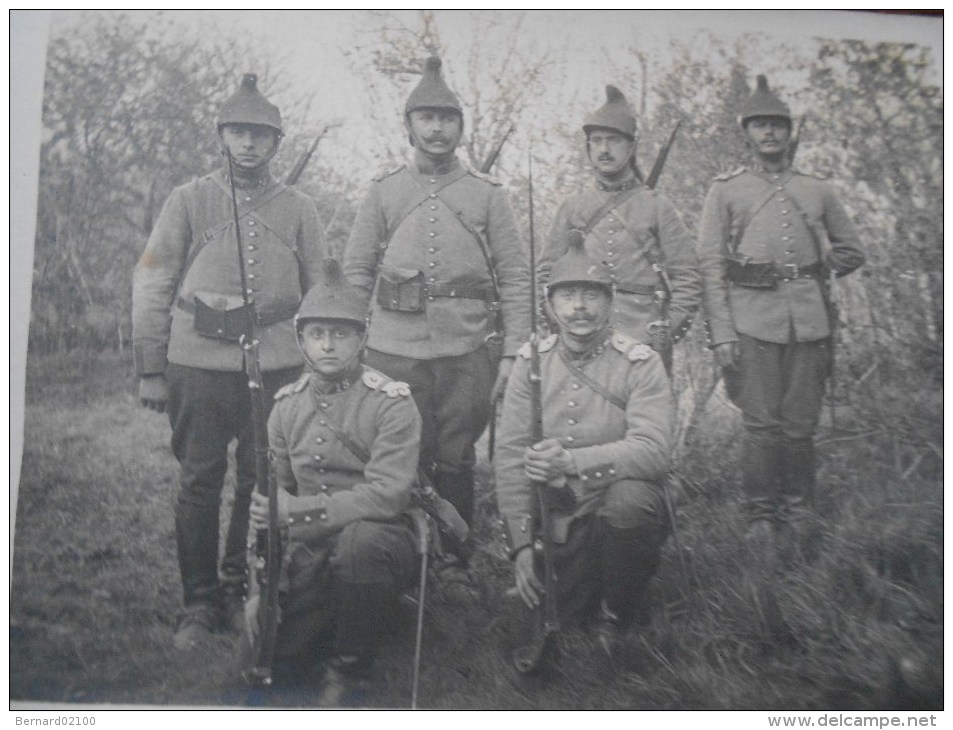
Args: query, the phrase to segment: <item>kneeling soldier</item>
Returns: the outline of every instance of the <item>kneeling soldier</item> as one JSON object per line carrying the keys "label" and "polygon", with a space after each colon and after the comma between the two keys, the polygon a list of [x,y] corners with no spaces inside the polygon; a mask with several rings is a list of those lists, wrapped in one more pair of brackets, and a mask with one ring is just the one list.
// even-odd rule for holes
{"label": "kneeling soldier", "polygon": [[539,605],[541,586],[533,561],[534,503],[532,480],[546,482],[552,491],[552,525],[558,608],[562,620],[595,616],[598,627],[613,635],[632,622],[648,622],[647,587],[658,566],[661,545],[666,535],[662,483],[670,463],[673,405],[669,384],[660,356],[647,345],[613,330],[608,324],[613,296],[611,271],[585,253],[578,232],[571,232],[568,252],[553,265],[546,291],[547,303],[561,331],[539,344],[544,440],[532,444],[529,344],[521,349],[505,394],[495,465],[497,498],[507,532],[518,594],[529,607]]}
{"label": "kneeling soldier", "polygon": [[[297,382],[279,391],[269,421],[269,441],[279,490],[278,507],[283,539],[281,585],[281,617],[278,633],[276,674],[309,670],[309,664],[332,648],[319,703],[325,706],[356,704],[375,676],[374,664],[388,616],[394,614],[398,594],[414,582],[416,540],[408,511],[419,455],[420,417],[407,385],[393,380],[361,363],[364,345],[366,303],[345,281],[336,260],[325,260],[323,278],[306,296],[295,318],[296,339],[310,370]],[[268,497],[256,493],[251,508],[251,526],[256,530],[267,529]],[[255,632],[259,595],[253,595],[246,605],[246,624]]]}

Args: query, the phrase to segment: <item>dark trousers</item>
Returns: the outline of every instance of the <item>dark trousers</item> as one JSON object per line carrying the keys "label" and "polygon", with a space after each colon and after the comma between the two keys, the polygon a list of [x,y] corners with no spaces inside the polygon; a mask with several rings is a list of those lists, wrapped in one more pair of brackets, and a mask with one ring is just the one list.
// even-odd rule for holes
{"label": "dark trousers", "polygon": [[734,402],[742,409],[745,432],[743,460],[743,485],[747,509],[754,517],[769,516],[786,503],[812,499],[816,469],[813,438],[820,416],[826,381],[831,369],[831,344],[829,339],[806,342],[772,343],[740,335],[740,365],[736,374],[738,391]]}
{"label": "dark trousers", "polygon": [[426,360],[389,355],[370,349],[366,353],[365,362],[396,380],[408,383],[422,419],[420,458],[421,467],[433,477],[438,492],[453,504],[467,523],[472,523],[473,509],[473,470],[476,460],[474,445],[487,425],[491,409],[490,398],[498,369],[498,363],[485,346],[467,355]]}
{"label": "dark trousers", "polygon": [[[567,621],[585,619],[602,601],[624,623],[645,618],[648,610],[647,588],[658,567],[661,547],[667,534],[664,500],[659,485],[636,480],[621,480],[609,486],[596,509],[570,521],[565,541],[554,545],[554,570],[556,575],[557,601],[560,617]],[[537,556],[536,571],[541,580],[544,574],[541,556]]]}
{"label": "dark trousers", "polygon": [[[281,614],[276,651],[280,659],[302,665],[310,664],[330,651],[334,656],[358,658],[366,665],[376,656],[390,617],[395,616],[398,595],[413,584],[416,574],[416,540],[408,519],[403,518],[390,522],[358,521],[347,524],[339,534],[318,541],[305,543],[293,541],[286,545],[281,580]],[[255,632],[259,597],[258,586],[253,582],[250,599],[246,604],[246,624]]]}
{"label": "dark trousers", "polygon": [[[256,481],[253,425],[247,375],[242,372],[219,372],[171,364],[165,370],[170,392],[168,408],[172,431],[172,451],[180,465],[180,483],[175,510],[176,540],[185,604],[216,603],[220,592],[218,571],[220,502],[227,466],[227,451],[231,440],[236,439],[236,487],[221,569],[223,580],[232,590],[241,591],[247,575],[246,552],[250,499]],[[275,391],[300,375],[300,366],[263,374],[265,401],[270,410]]]}

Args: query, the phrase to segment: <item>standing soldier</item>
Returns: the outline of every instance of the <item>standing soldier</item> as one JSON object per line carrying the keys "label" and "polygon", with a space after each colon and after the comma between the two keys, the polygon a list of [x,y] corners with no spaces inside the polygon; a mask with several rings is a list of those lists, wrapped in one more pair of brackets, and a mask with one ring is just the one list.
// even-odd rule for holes
{"label": "standing soldier", "polygon": [[438,492],[452,503],[469,525],[473,522],[475,444],[489,420],[491,397],[502,391],[518,348],[528,333],[529,297],[528,267],[508,198],[499,183],[462,165],[454,151],[461,139],[463,120],[461,103],[442,78],[440,58],[428,58],[422,79],[405,104],[405,124],[415,150],[413,162],[375,180],[356,218],[345,252],[345,273],[371,300],[372,311],[367,356],[368,364],[409,385],[422,417],[421,467],[432,477]]}
{"label": "standing soldier", "polygon": [[538,266],[540,282],[546,284],[551,266],[566,250],[566,231],[579,230],[584,234],[586,250],[596,259],[606,262],[616,289],[612,317],[616,330],[650,343],[662,354],[667,370],[671,372],[671,345],[687,333],[701,300],[700,277],[692,241],[676,209],[669,199],[646,187],[638,174],[635,159],[637,144],[636,120],[623,94],[615,86],[606,86],[607,102],[588,117],[583,127],[587,144],[587,154],[595,173],[594,188],[575,194],[564,202],[557,213],[550,235],[541,252]]}
{"label": "standing soldier", "polygon": [[816,470],[813,436],[820,414],[825,383],[832,367],[832,321],[828,275],[844,276],[864,263],[856,229],[828,183],[790,168],[792,121],[789,107],[770,91],[765,76],[759,76],[756,90],[743,105],[739,121],[755,157],[754,165],[716,178],[704,205],[698,249],[705,289],[704,300],[711,344],[717,364],[725,368],[726,384],[743,413],[744,435],[742,465],[745,508],[755,534],[768,534],[763,525],[782,522],[788,510],[813,497]]}
{"label": "standing soldier", "polygon": [[[365,337],[366,300],[347,284],[336,260],[326,259],[321,281],[307,294],[295,319],[296,338],[309,370],[298,382],[280,390],[269,420],[269,438],[278,490],[279,523],[286,538],[283,561],[281,618],[278,633],[279,684],[305,681],[323,646],[332,649],[319,701],[322,706],[360,705],[378,677],[374,667],[385,626],[396,607],[398,593],[414,582],[416,540],[410,519],[406,515],[418,465],[420,418],[407,386],[361,364]],[[268,496],[254,493],[250,521],[254,529],[268,529]],[[247,603],[248,626],[255,626],[258,596],[253,582],[253,596]]]}
{"label": "standing soldier", "polygon": [[662,483],[669,467],[674,409],[670,386],[659,354],[630,336],[614,332],[609,322],[613,300],[613,270],[584,252],[579,232],[568,233],[567,252],[552,267],[545,301],[560,330],[539,343],[542,413],[544,440],[533,444],[529,343],[522,348],[505,393],[495,463],[497,498],[513,562],[517,591],[527,605],[534,608],[540,601],[541,584],[534,566],[533,536],[535,501],[531,481],[545,482],[552,495],[551,509],[558,610],[563,619],[594,618],[601,638],[610,639],[633,622],[643,624],[649,620],[648,585],[657,568],[666,530]]}
{"label": "standing soldier", "polygon": [[[167,407],[172,428],[172,450],[181,467],[175,518],[177,548],[186,608],[179,619],[173,643],[177,649],[191,649],[205,633],[216,630],[224,623],[234,630],[241,625],[242,605],[246,589],[246,552],[249,500],[255,481],[255,460],[250,398],[240,338],[245,320],[228,166],[173,190],[158,219],[134,274],[133,293],[134,356],[141,404],[162,413]],[[302,359],[295,345],[291,321],[303,294],[314,280],[325,248],[323,229],[315,203],[305,195],[274,180],[268,168],[282,137],[280,111],[257,90],[255,75],[246,73],[237,92],[225,101],[216,124],[222,150],[231,160],[250,297],[254,299],[267,402],[275,390],[299,376]],[[237,439],[235,496],[219,579],[218,571],[220,498],[227,466],[227,450],[232,439]]]}

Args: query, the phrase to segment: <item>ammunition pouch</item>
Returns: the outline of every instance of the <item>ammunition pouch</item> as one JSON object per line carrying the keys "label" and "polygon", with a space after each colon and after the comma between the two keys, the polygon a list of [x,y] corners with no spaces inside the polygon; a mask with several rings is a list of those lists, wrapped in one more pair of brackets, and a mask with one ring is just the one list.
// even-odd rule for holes
{"label": "ammunition pouch", "polygon": [[415,270],[381,266],[377,294],[377,302],[384,310],[400,312],[420,312],[424,310],[425,306],[424,277],[422,272]]}
{"label": "ammunition pouch", "polygon": [[[237,342],[244,336],[247,325],[245,305],[241,298],[236,296],[203,292],[195,292],[192,309],[194,317],[194,328],[201,336]],[[181,305],[184,300],[180,300],[179,308],[190,309]]]}
{"label": "ammunition pouch", "polygon": [[824,274],[823,266],[818,262],[802,266],[795,264],[778,264],[773,262],[763,263],[753,263],[728,257],[726,264],[725,277],[736,285],[748,288],[773,290],[777,289],[779,281],[787,281],[801,279],[822,279]]}
{"label": "ammunition pouch", "polygon": [[[245,310],[246,306],[240,296],[206,292],[196,292],[192,302],[179,296],[176,301],[176,307],[193,315],[194,329],[202,336],[234,342],[239,342],[245,333],[247,323]],[[297,304],[265,312],[253,311],[256,326],[267,327],[292,318],[297,310]]]}

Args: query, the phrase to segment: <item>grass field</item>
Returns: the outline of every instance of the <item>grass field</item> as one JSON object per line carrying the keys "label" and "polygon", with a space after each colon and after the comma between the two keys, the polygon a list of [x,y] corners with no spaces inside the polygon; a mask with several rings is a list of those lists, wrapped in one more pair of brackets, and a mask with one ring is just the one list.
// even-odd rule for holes
{"label": "grass field", "polygon": [[[608,658],[581,629],[568,629],[561,635],[562,657],[546,683],[518,683],[509,668],[508,651],[520,638],[526,617],[505,591],[511,584],[510,566],[501,559],[486,463],[481,462],[479,549],[473,565],[483,593],[465,606],[449,602],[434,585],[427,604],[419,705],[428,708],[489,709],[692,709],[830,710],[943,709],[942,461],[935,449],[906,462],[883,433],[821,434],[820,513],[781,538],[777,560],[746,545],[734,510],[737,415],[715,401],[681,458],[684,471],[679,490],[679,552],[669,539],[652,592],[656,609],[652,626],[627,636],[620,651]],[[65,355],[29,359],[25,443],[16,525],[10,613],[10,700],[198,706],[239,704],[231,663],[233,639],[214,635],[196,652],[182,656],[171,649],[171,633],[181,597],[172,521],[177,469],[170,451],[168,419],[137,407],[130,359],[119,355]],[[384,666],[390,688],[377,707],[409,707],[415,619],[408,611],[387,646]],[[314,702],[306,691],[278,701],[306,706]],[[927,404],[925,420],[939,434],[938,409]]]}

